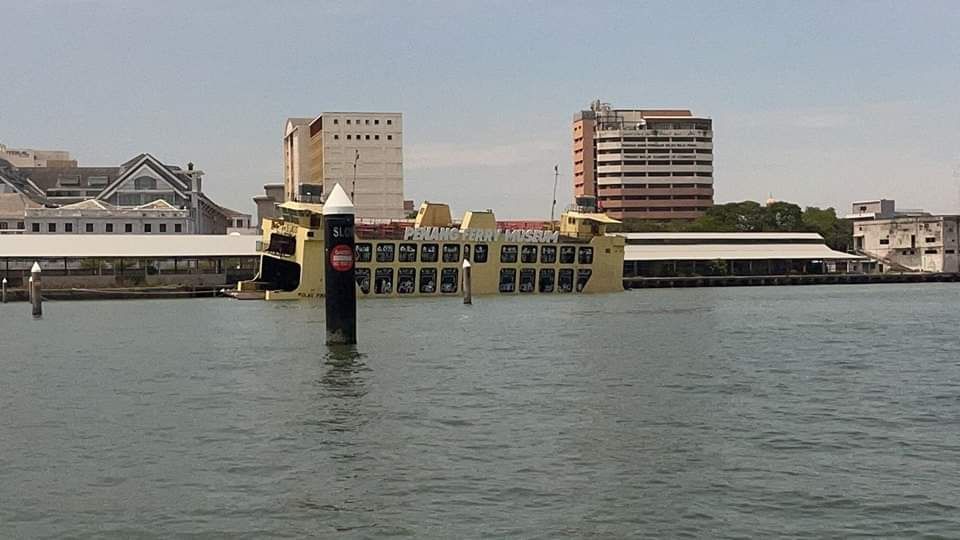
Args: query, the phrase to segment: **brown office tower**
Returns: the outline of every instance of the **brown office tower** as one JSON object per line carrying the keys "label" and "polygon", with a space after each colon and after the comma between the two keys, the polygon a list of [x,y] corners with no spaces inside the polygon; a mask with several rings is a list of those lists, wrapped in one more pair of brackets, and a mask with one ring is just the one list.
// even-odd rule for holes
{"label": "brown office tower", "polygon": [[573,122],[573,151],[574,193],[578,203],[583,205],[595,200],[597,207],[612,217],[622,219],[673,220],[692,220],[701,216],[713,203],[713,135],[711,118],[696,117],[688,110],[640,109],[614,109],[608,104],[595,101],[589,109],[575,114]]}

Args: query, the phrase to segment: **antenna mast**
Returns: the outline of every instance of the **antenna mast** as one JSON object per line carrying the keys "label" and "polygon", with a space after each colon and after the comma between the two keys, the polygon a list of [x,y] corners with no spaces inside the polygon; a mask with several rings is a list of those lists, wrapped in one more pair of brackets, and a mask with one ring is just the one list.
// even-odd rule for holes
{"label": "antenna mast", "polygon": [[553,198],[550,217],[551,227],[554,220],[555,209],[557,201],[556,198],[556,193],[557,189],[559,172],[558,171],[558,165],[555,165],[555,180],[553,188]]}

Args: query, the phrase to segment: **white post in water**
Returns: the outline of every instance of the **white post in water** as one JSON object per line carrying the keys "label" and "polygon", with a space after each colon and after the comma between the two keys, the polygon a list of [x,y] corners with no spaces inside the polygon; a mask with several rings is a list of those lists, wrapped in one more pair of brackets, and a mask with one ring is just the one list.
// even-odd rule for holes
{"label": "white post in water", "polygon": [[33,317],[39,319],[42,315],[42,294],[41,271],[39,264],[35,262],[31,270],[30,285],[30,291],[32,307]]}
{"label": "white post in water", "polygon": [[468,259],[464,259],[462,264],[463,268],[463,303],[466,305],[472,305],[472,279],[471,264]]}
{"label": "white post in water", "polygon": [[8,281],[5,277],[2,280],[2,291],[0,291],[0,303],[4,303],[4,305],[7,301],[7,285]]}

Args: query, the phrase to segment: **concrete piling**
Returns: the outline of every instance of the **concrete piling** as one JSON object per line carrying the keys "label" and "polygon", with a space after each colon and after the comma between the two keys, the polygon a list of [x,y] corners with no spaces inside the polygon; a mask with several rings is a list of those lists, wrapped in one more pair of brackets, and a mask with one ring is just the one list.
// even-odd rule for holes
{"label": "concrete piling", "polygon": [[32,307],[32,313],[34,318],[38,318],[42,317],[42,294],[41,271],[39,264],[35,262],[31,270],[30,285],[30,296]]}
{"label": "concrete piling", "polygon": [[357,343],[356,320],[355,242],[354,233],[355,207],[341,186],[337,183],[332,190],[323,207],[325,264],[324,279],[326,326],[326,344],[331,345],[351,345]]}
{"label": "concrete piling", "polygon": [[464,259],[462,264],[463,268],[463,303],[466,305],[472,305],[472,274],[471,263],[466,259]]}

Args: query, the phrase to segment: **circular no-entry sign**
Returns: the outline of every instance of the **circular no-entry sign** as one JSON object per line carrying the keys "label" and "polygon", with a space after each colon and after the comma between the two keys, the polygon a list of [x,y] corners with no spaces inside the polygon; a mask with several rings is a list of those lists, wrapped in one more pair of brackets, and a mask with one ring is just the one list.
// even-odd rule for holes
{"label": "circular no-entry sign", "polygon": [[354,251],[347,245],[342,244],[333,247],[330,252],[330,263],[334,270],[342,272],[350,270],[353,266],[354,262]]}

